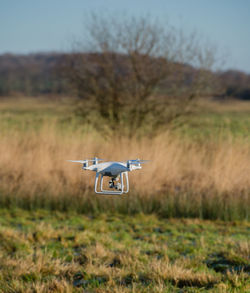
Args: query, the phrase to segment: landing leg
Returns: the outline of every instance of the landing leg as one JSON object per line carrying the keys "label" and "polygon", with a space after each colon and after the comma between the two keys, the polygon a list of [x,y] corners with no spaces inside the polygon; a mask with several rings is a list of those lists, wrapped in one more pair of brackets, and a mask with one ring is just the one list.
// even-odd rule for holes
{"label": "landing leg", "polygon": [[129,185],[128,172],[123,172],[125,173],[126,185],[126,191],[125,189],[124,193],[128,193],[129,189]]}
{"label": "landing leg", "polygon": [[98,190],[98,182],[99,174],[97,171],[95,179],[95,192],[98,193],[99,193]]}
{"label": "landing leg", "polygon": [[100,183],[101,191],[103,191],[103,175],[101,175],[101,182]]}

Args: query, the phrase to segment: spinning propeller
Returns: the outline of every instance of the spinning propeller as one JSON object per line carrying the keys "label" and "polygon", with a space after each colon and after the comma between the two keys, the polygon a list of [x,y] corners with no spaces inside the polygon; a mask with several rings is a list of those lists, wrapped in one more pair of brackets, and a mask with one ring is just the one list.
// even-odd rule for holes
{"label": "spinning propeller", "polygon": [[130,162],[132,164],[143,164],[148,162],[151,160],[144,160],[136,159],[134,160],[128,160],[128,162]]}
{"label": "spinning propeller", "polygon": [[91,162],[102,161],[106,161],[104,159],[94,158],[90,158],[92,159],[78,160],[66,160],[71,162],[82,163],[82,164],[85,163]]}
{"label": "spinning propeller", "polygon": [[72,162],[79,163],[83,164],[84,167],[87,167],[89,162],[94,162],[92,163],[96,164],[100,161],[105,161],[104,159],[94,158],[90,158],[92,159],[78,160],[66,160]]}

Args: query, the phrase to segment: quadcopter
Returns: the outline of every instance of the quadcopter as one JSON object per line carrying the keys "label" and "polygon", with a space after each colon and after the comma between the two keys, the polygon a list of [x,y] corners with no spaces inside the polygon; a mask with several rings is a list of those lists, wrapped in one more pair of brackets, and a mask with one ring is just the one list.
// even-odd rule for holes
{"label": "quadcopter", "polygon": [[[95,193],[99,194],[120,195],[124,193],[128,193],[129,187],[128,172],[131,171],[141,169],[141,164],[148,162],[148,160],[139,160],[141,159],[122,161],[124,162],[112,161],[106,161],[102,159],[94,158],[93,159],[77,160],[68,160],[68,161],[82,164],[82,169],[85,170],[96,171],[95,184]],[[109,184],[109,189],[115,189],[114,191],[108,190],[103,189],[103,179],[104,175],[110,177]],[[124,186],[124,180],[123,175],[125,175],[126,183],[126,189]],[[100,185],[98,182],[101,175]],[[89,165],[89,163],[90,162],[93,164]]]}

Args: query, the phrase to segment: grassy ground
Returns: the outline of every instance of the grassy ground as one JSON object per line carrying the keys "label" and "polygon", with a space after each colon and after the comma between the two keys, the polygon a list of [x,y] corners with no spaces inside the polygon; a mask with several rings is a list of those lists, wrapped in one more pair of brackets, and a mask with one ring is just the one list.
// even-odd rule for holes
{"label": "grassy ground", "polygon": [[[67,99],[63,100],[25,99],[2,99],[0,103],[0,292],[194,292],[250,292],[250,286],[250,235],[249,213],[250,169],[250,103],[201,101],[194,114],[181,121],[168,133],[154,139],[106,141],[92,129],[82,126],[72,114],[73,104]],[[69,165],[64,159],[78,159],[96,155],[109,159],[120,159],[139,157],[153,160],[150,166],[145,166],[143,172],[136,172],[130,177],[131,191],[127,196],[119,198],[99,197],[93,193],[93,174],[82,173],[79,166]],[[227,221],[205,221],[204,219],[222,219]]]}
{"label": "grassy ground", "polygon": [[[193,114],[177,121],[176,126],[178,126],[176,132],[183,136],[198,140],[219,139],[224,137],[231,136],[238,138],[246,138],[250,139],[250,102],[236,101],[221,102],[210,100],[202,100],[197,102]],[[73,117],[72,112],[75,106],[74,100],[65,98],[63,99],[47,98],[47,99],[36,97],[38,98],[4,98],[0,100],[0,123],[2,129],[10,129],[29,130],[38,128],[43,126],[44,122],[52,123],[56,120],[64,128],[71,130],[71,128],[82,128],[82,125],[79,126],[79,121]]]}
{"label": "grassy ground", "polygon": [[182,124],[177,131],[179,133],[183,136],[191,138],[199,141],[203,141],[223,139],[227,139],[228,137],[239,140],[240,139],[245,139],[250,140],[250,102],[236,101],[234,100],[226,101],[202,100],[197,103],[195,110],[194,108],[194,113],[186,118]]}
{"label": "grassy ground", "polygon": [[234,222],[208,221],[185,219],[178,219],[160,220],[154,215],[147,216],[140,214],[133,217],[118,215],[101,214],[96,217],[81,216],[73,213],[50,212],[42,210],[34,212],[29,212],[18,209],[14,210],[0,210],[0,292],[83,292],[83,288],[88,292],[249,292],[250,288],[249,269],[250,254],[250,225],[246,222]]}
{"label": "grassy ground", "polygon": [[[130,138],[126,137],[105,139],[89,126],[79,124],[79,120],[72,114],[73,102],[68,99],[59,100],[34,98],[36,99],[4,99],[0,101],[0,206],[5,207],[21,207],[26,209],[45,208],[53,210],[73,210],[81,213],[92,212],[93,214],[108,210],[112,212],[119,211],[125,214],[134,214],[139,212],[156,213],[164,217],[198,217],[202,219],[245,220],[249,218],[250,196],[250,104],[241,102],[221,103],[213,101],[200,101],[192,116],[187,117],[175,127],[155,137]],[[102,198],[93,193],[94,176],[92,172],[82,172],[80,166],[65,161],[69,159],[90,158],[95,156],[110,160],[124,160],[133,158],[150,159],[151,163],[143,165],[143,170],[129,174],[131,188],[127,197]]]}

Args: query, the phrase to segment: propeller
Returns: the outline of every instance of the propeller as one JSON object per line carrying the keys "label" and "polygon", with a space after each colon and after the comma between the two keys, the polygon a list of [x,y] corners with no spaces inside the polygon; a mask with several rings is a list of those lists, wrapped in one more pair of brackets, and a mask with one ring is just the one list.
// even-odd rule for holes
{"label": "propeller", "polygon": [[96,156],[95,158],[87,159],[89,161],[97,161],[95,160],[100,161],[105,161],[107,160],[97,158]]}
{"label": "propeller", "polygon": [[88,162],[88,160],[66,160],[70,162],[81,163],[82,164]]}
{"label": "propeller", "polygon": [[135,160],[127,160],[125,163],[127,164],[127,168],[131,169],[130,168],[131,165],[135,165],[140,166],[142,164],[149,162],[149,160],[143,160],[137,159]]}
{"label": "propeller", "polygon": [[126,161],[131,163],[129,164],[143,164],[151,161],[149,160],[144,160],[136,159],[134,160],[130,160]]}
{"label": "propeller", "polygon": [[90,158],[92,159],[78,160],[66,160],[68,161],[78,163],[84,164],[89,162],[102,161],[106,161],[104,159],[94,158]]}

